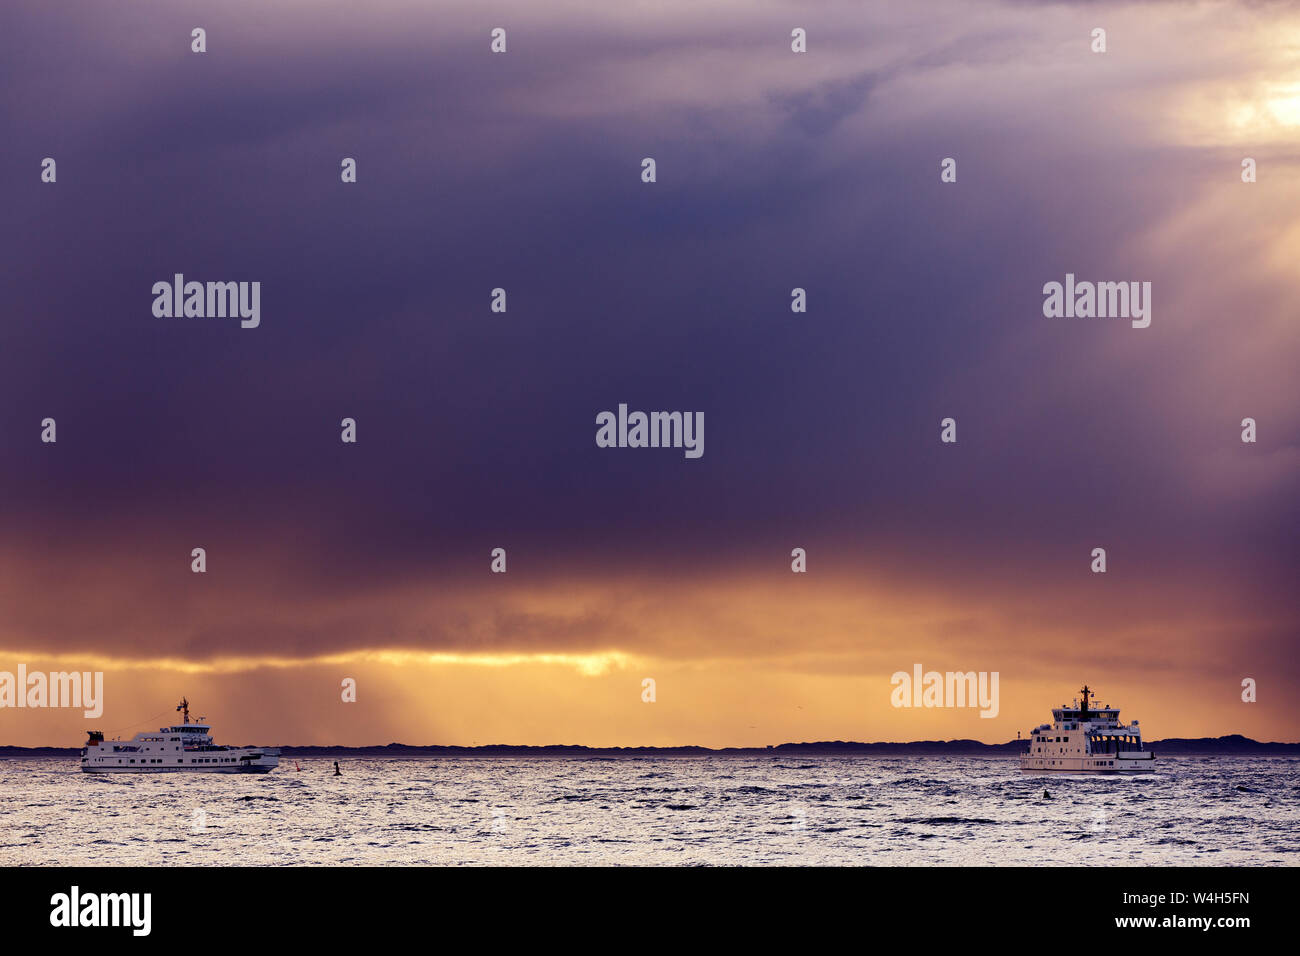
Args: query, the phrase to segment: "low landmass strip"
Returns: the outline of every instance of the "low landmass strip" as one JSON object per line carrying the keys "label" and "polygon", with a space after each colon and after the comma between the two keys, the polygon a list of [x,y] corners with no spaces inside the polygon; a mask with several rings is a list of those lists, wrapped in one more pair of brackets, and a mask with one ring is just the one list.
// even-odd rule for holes
{"label": "low landmass strip", "polygon": [[[699,746],[661,747],[590,747],[582,745],[556,745],[534,746],[501,744],[477,746],[416,745],[393,743],[380,746],[281,746],[281,757],[546,757],[617,757],[838,755],[932,755],[995,756],[1020,753],[1028,742],[1020,739],[992,745],[966,738],[945,741],[871,742],[835,741],[787,743],[759,748],[710,748]],[[1236,754],[1300,756],[1300,743],[1262,742],[1236,734],[1212,738],[1173,738],[1144,744],[1159,755],[1232,755]],[[80,747],[61,748],[0,746],[0,758],[78,755]],[[246,746],[275,746],[271,742]]]}

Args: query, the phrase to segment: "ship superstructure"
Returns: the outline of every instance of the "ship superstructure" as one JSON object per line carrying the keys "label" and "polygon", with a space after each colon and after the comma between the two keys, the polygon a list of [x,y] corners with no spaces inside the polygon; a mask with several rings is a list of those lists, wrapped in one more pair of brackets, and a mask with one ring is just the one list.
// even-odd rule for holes
{"label": "ship superstructure", "polygon": [[1031,732],[1028,750],[1020,755],[1020,770],[1027,772],[1090,772],[1111,773],[1154,772],[1154,753],[1143,746],[1138,720],[1121,725],[1118,709],[1102,706],[1090,707],[1091,689],[1086,685],[1081,689],[1082,703],[1077,699],[1070,705],[1053,709],[1053,723],[1039,725]]}

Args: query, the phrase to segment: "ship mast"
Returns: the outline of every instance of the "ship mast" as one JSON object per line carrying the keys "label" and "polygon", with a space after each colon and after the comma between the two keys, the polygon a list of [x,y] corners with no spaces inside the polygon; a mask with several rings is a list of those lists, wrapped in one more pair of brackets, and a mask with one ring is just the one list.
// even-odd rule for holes
{"label": "ship mast", "polygon": [[176,708],[177,711],[183,711],[184,724],[189,724],[188,703],[187,699],[183,698],[179,705]]}
{"label": "ship mast", "polygon": [[1090,691],[1089,687],[1085,684],[1080,692],[1082,695],[1082,708],[1080,714],[1080,720],[1087,720],[1089,716],[1088,713],[1088,707]]}

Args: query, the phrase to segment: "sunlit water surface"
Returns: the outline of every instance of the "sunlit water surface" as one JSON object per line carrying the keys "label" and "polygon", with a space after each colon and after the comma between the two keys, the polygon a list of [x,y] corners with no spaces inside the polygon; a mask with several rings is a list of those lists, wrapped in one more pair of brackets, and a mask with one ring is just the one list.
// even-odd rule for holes
{"label": "sunlit water surface", "polygon": [[1297,865],[1300,844],[1296,811],[1300,790],[1300,760],[1289,758],[1163,757],[1157,775],[1141,777],[1024,776],[1012,757],[717,757],[345,759],[342,776],[333,777],[332,760],[288,758],[270,775],[82,775],[75,760],[49,758],[0,760],[0,863],[87,865],[367,864],[880,865],[926,866],[958,864]]}

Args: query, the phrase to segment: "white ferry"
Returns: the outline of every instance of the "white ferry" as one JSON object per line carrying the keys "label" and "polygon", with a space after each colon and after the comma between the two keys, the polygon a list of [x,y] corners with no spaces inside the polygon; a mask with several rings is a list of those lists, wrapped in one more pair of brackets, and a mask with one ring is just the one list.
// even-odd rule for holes
{"label": "white ferry", "polygon": [[129,742],[105,741],[102,731],[90,731],[88,740],[81,752],[81,768],[83,772],[169,772],[266,773],[278,766],[279,748],[233,747],[213,744],[209,725],[200,717],[198,723],[190,723],[187,700],[183,699],[175,710],[183,712],[183,724],[162,728],[156,733],[139,733]]}
{"label": "white ferry", "polygon": [[1126,725],[1119,724],[1119,709],[1104,707],[1089,708],[1090,690],[1086,684],[1081,690],[1082,707],[1076,698],[1072,705],[1053,709],[1054,723],[1039,725],[1031,734],[1028,750],[1020,755],[1020,769],[1025,772],[1075,772],[1125,773],[1154,771],[1154,753],[1143,746],[1138,720]]}

